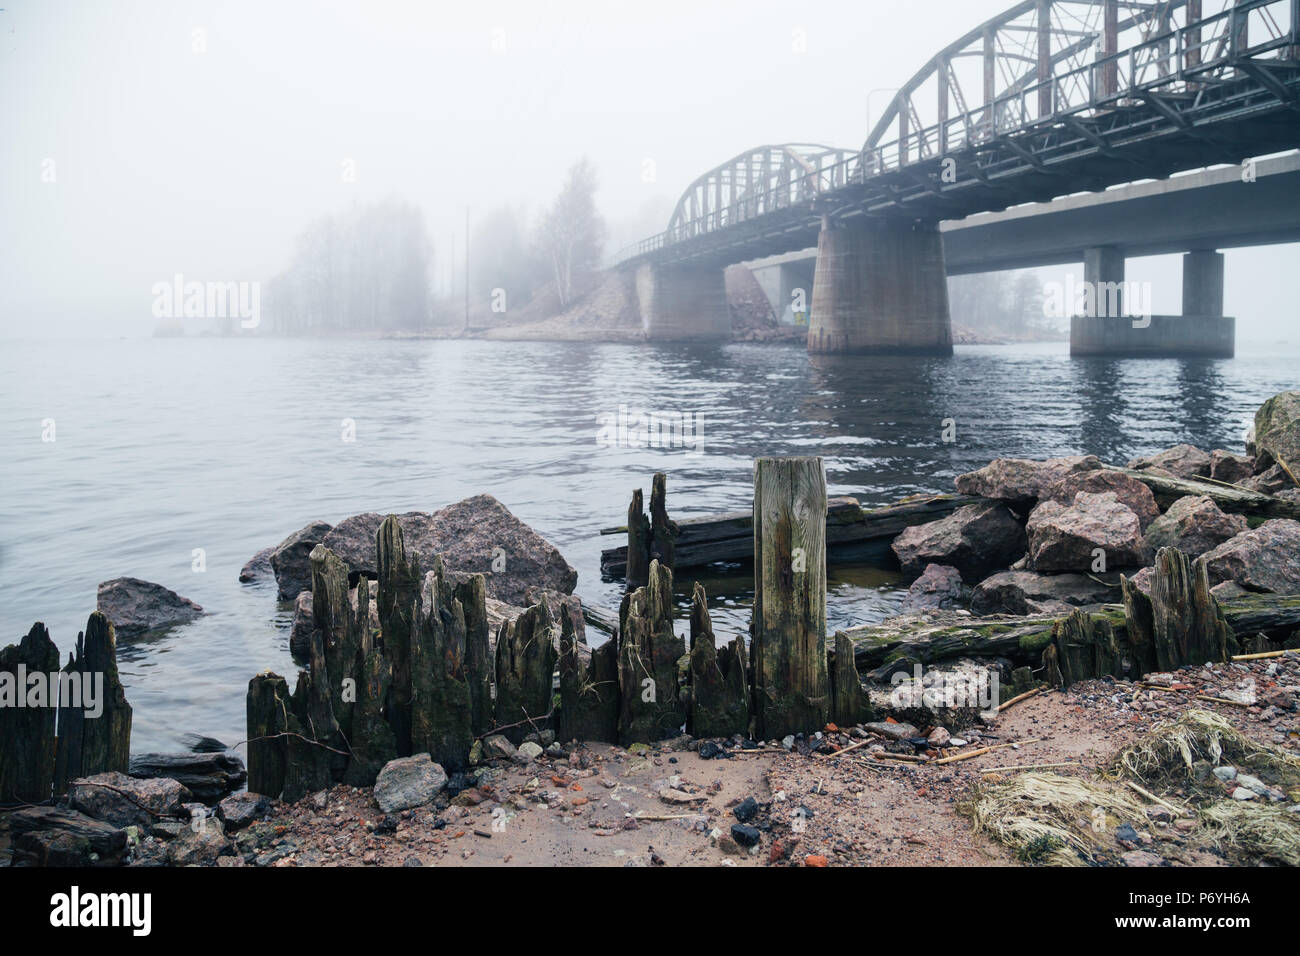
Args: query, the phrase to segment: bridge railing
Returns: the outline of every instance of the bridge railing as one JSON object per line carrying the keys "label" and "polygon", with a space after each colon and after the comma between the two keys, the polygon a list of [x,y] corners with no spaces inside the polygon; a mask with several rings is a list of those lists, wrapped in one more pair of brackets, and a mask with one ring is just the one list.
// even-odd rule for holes
{"label": "bridge railing", "polygon": [[1241,0],[1236,5],[1108,55],[1095,56],[1092,62],[1041,81],[1025,83],[983,105],[927,127],[910,130],[906,136],[852,153],[834,150],[817,158],[818,168],[742,199],[740,203],[715,209],[619,252],[619,261],[656,251],[672,244],[806,201],[818,195],[1002,137],[1074,118],[1104,115],[1156,91],[1173,94],[1201,91],[1218,81],[1237,79],[1242,62],[1274,55],[1292,61],[1300,60],[1300,0]]}

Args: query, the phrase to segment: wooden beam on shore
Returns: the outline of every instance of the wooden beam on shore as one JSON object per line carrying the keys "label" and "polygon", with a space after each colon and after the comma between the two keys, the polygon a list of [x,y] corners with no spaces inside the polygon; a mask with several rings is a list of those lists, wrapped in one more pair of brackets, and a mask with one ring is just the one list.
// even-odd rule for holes
{"label": "wooden beam on shore", "polygon": [[1105,470],[1118,472],[1146,484],[1163,510],[1180,498],[1188,496],[1208,496],[1224,511],[1254,517],[1300,519],[1300,502],[1239,487],[1222,482],[1205,479],[1184,479],[1116,466],[1106,465]]}
{"label": "wooden beam on shore", "polygon": [[[944,518],[960,507],[983,500],[961,495],[934,495],[911,498],[876,509],[863,509],[855,497],[835,497],[827,501],[825,541],[831,549],[827,560],[834,561],[834,546],[891,540],[908,527]],[[746,561],[752,558],[753,523],[751,510],[679,519],[674,547],[675,569],[699,567],[718,561]],[[617,547],[602,550],[601,567],[603,574],[618,577],[627,574],[627,547]],[[628,525],[601,529],[601,535],[628,535]]]}
{"label": "wooden beam on shore", "polygon": [[[856,665],[866,679],[886,680],[888,670],[903,661],[927,665],[963,657],[1006,657],[1016,662],[1037,665],[1042,651],[1053,641],[1054,631],[1067,616],[1023,616],[1001,615],[978,617],[943,611],[932,620],[904,620],[848,628],[845,633],[853,644]],[[1238,635],[1300,629],[1300,595],[1255,595],[1242,596],[1219,603],[1228,626]],[[1116,642],[1127,641],[1128,623],[1123,604],[1107,604],[1088,609],[1087,613],[1111,626]],[[827,637],[828,648],[833,652],[833,637]]]}

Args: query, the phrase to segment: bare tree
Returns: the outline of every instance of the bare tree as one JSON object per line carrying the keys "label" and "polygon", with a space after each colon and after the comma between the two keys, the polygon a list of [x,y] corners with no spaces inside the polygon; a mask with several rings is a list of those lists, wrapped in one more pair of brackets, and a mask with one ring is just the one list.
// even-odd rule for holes
{"label": "bare tree", "polygon": [[550,264],[560,305],[567,306],[572,298],[575,279],[597,268],[606,232],[605,223],[596,210],[594,197],[597,185],[595,169],[584,156],[569,169],[564,187],[539,224],[537,241],[541,255]]}

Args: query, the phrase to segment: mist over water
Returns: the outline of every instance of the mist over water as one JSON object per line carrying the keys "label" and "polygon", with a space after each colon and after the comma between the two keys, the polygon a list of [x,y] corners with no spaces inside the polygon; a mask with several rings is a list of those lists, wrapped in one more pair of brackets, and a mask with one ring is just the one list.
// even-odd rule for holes
{"label": "mist over water", "polygon": [[[11,341],[0,355],[4,504],[0,508],[0,568],[8,587],[0,612],[8,643],[42,620],[65,655],[94,607],[98,582],[126,574],[156,581],[203,605],[208,613],[193,624],[119,648],[122,677],[134,709],[133,750],[174,749],[182,732],[210,734],[230,743],[244,738],[244,693],[249,677],[266,667],[291,677],[297,671],[288,654],[289,608],[276,603],[274,584],[240,585],[236,575],[249,557],[315,518],[333,522],[362,511],[432,510],[467,496],[489,492],[556,545],[579,572],[578,592],[586,602],[616,608],[621,585],[599,579],[599,550],[624,542],[597,532],[623,522],[632,488],[648,488],[653,471],[667,471],[670,513],[677,518],[751,506],[754,456],[815,454],[825,457],[830,494],[850,494],[873,506],[913,493],[951,491],[953,477],[997,457],[1092,453],[1114,463],[1179,442],[1241,451],[1243,430],[1263,398],[1296,385],[1297,348],[1243,348],[1229,361],[1071,360],[1066,345],[960,347],[953,359],[809,356],[802,348],[736,344],[704,347],[451,341],[154,339],[102,341]],[[628,410],[701,414],[702,451],[599,446],[599,418]],[[867,569],[832,569],[828,609],[831,627],[879,621],[896,607],[900,597],[891,574]],[[699,573],[709,590],[720,642],[748,629],[749,578]],[[956,420],[957,441],[940,440],[944,418]],[[205,550],[206,572],[192,571],[193,551]],[[355,421],[356,441],[343,442],[343,419]],[[41,441],[46,418],[55,420],[55,442]],[[684,569],[679,590],[698,576]]]}

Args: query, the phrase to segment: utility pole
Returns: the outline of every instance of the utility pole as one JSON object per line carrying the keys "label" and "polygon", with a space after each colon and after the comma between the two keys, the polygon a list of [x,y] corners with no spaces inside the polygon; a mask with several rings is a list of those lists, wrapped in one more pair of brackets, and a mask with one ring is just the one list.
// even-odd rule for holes
{"label": "utility pole", "polygon": [[469,310],[470,290],[470,207],[467,205],[465,224],[465,273],[464,278],[465,286],[464,290],[465,304],[465,331],[468,332],[470,327],[470,314]]}

